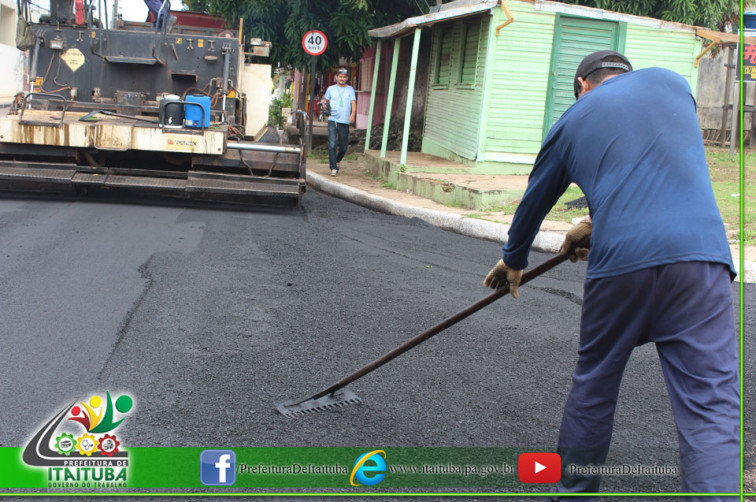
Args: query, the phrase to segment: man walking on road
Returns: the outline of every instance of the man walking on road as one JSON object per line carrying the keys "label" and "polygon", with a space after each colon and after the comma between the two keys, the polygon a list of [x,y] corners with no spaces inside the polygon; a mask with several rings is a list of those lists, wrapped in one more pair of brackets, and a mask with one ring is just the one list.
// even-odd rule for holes
{"label": "man walking on road", "polygon": [[349,135],[349,124],[354,122],[356,117],[356,97],[354,89],[347,83],[349,78],[347,68],[339,68],[336,77],[336,84],[331,86],[326,90],[322,104],[330,103],[330,115],[328,121],[328,132],[329,164],[331,176],[336,176],[340,167],[340,163],[347,151]]}
{"label": "man walking on road", "polygon": [[[574,84],[576,100],[547,134],[530,176],[527,190],[516,212],[501,259],[484,280],[484,286],[495,288],[508,282],[515,298],[531,246],[545,216],[572,181],[584,191],[591,216],[569,231],[560,250],[573,260],[588,258],[580,327],[579,357],[563,415],[558,445],[564,471],[557,492],[599,492],[600,476],[567,474],[567,465],[602,465],[606,460],[611,439],[615,409],[624,368],[635,346],[655,342],[678,431],[682,488],[685,492],[730,493],[739,492],[739,399],[738,350],[732,306],[731,281],[735,274],[724,227],[712,191],[693,95],[685,79],[672,71],[655,67],[634,71],[625,56],[612,51],[601,51],[585,57],[577,69]],[[574,244],[590,235],[590,249],[573,249]]]}

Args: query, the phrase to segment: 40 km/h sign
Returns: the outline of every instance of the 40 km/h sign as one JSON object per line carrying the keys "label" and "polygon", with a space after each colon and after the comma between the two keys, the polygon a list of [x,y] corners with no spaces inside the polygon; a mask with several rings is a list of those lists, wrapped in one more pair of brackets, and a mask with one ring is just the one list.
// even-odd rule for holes
{"label": "40 km/h sign", "polygon": [[305,34],[302,40],[302,45],[306,53],[315,56],[321,55],[327,49],[327,38],[324,33],[318,30],[312,30],[305,33]]}

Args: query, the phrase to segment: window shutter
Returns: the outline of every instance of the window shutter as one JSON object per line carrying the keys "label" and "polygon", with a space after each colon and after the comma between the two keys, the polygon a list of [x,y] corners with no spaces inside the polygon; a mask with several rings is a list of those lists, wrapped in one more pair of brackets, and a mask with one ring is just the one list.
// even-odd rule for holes
{"label": "window shutter", "polygon": [[451,59],[453,40],[453,33],[451,27],[444,27],[441,32],[438,56],[437,73],[435,83],[441,85],[448,85],[450,81]]}
{"label": "window shutter", "polygon": [[480,35],[480,23],[465,25],[466,29],[465,31],[464,44],[462,51],[462,61],[459,82],[463,84],[467,84],[471,85],[475,84],[478,48]]}

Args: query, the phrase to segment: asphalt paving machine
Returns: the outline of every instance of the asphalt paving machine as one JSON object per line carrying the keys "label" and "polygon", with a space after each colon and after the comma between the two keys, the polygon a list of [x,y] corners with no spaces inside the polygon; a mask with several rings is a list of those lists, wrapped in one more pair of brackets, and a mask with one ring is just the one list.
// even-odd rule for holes
{"label": "asphalt paving machine", "polygon": [[[30,61],[29,92],[19,92],[9,112],[0,117],[0,191],[75,193],[126,193],[183,199],[250,204],[299,200],[306,188],[304,147],[300,144],[283,144],[277,135],[247,121],[251,111],[268,113],[270,89],[249,69],[238,31],[187,25],[186,19],[174,24],[168,0],[164,1],[156,23],[110,22],[107,13],[107,0],[51,0],[50,13],[33,22],[28,17],[28,0],[23,0],[19,15],[32,31],[26,42]],[[268,42],[252,41],[254,53],[264,56]]]}

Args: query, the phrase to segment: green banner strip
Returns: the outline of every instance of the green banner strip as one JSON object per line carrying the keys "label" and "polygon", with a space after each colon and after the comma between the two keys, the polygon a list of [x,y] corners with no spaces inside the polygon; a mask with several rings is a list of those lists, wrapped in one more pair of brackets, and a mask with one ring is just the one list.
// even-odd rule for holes
{"label": "green banner strip", "polygon": [[[234,488],[346,488],[363,489],[380,484],[380,488],[473,488],[498,489],[522,486],[517,477],[517,451],[505,449],[471,448],[391,448],[388,453],[377,453],[386,463],[385,472],[368,459],[363,467],[364,479],[375,484],[366,485],[353,476],[356,460],[368,451],[362,448],[217,448],[233,451],[236,457],[233,472],[235,476]],[[0,463],[5,467],[0,474],[0,488],[205,488],[200,476],[200,457],[202,452],[213,448],[150,448],[124,448],[129,453],[127,466],[109,465],[92,465],[93,458],[72,454],[67,466],[29,467],[21,459],[22,448],[0,448]],[[383,476],[379,482],[374,482],[374,476]]]}
{"label": "green banner strip", "polygon": [[[115,493],[139,496],[147,493],[134,493],[133,489],[164,491],[166,495],[190,492],[205,495],[238,495],[243,492],[271,495],[277,488],[294,490],[288,495],[324,494],[329,490],[337,489],[341,495],[389,493],[393,491],[440,494],[448,491],[456,495],[485,493],[531,495],[548,492],[553,484],[524,484],[518,478],[518,459],[523,450],[498,448],[391,448],[370,451],[363,448],[124,448],[128,453],[128,461],[70,454],[63,466],[33,467],[25,465],[22,459],[22,448],[0,448],[0,494],[15,489],[28,490],[26,494],[43,492],[49,495]],[[610,466],[625,471],[614,475],[641,476],[678,476],[676,466]],[[217,482],[219,469],[227,475],[225,486],[210,486],[205,483],[201,459],[204,451],[207,474]]]}

